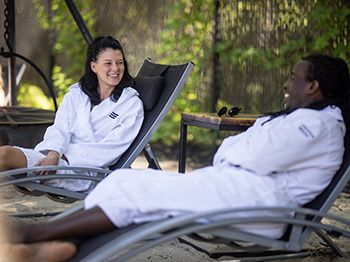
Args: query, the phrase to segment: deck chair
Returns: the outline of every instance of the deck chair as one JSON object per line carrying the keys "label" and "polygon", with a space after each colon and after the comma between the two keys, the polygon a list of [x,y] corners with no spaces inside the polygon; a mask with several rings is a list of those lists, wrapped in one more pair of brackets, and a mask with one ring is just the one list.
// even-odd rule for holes
{"label": "deck chair", "polygon": [[[116,230],[91,238],[87,239],[80,243],[78,254],[70,261],[105,261],[113,256],[113,261],[125,261],[146,250],[168,241],[178,238],[181,242],[189,245],[215,259],[224,256],[243,257],[242,261],[262,261],[305,256],[312,255],[314,251],[302,249],[313,233],[317,234],[327,247],[323,252],[331,252],[345,258],[350,258],[348,254],[341,250],[329,236],[350,238],[350,230],[344,229],[350,226],[350,220],[330,214],[329,210],[350,179],[350,141],[347,137],[345,152],[342,165],[326,189],[313,200],[300,208],[276,207],[265,207],[217,210],[206,212],[189,214],[163,220],[136,225]],[[258,222],[281,223],[289,225],[284,235],[279,239],[272,239],[239,230],[235,225]],[[224,243],[227,247],[226,249],[212,252],[206,250],[198,244],[198,241]],[[234,214],[245,213],[267,210],[282,215],[278,217],[256,216],[240,218]],[[337,226],[325,223],[323,219],[336,222]],[[214,220],[218,215],[225,215],[224,219]],[[284,216],[293,212],[294,216]],[[213,222],[203,223],[203,220]]]}
{"label": "deck chair", "polygon": [[[59,178],[82,179],[90,180],[94,181],[93,186],[100,181],[113,170],[120,168],[128,168],[143,150],[151,168],[161,169],[148,143],[152,135],[159,126],[185,83],[194,65],[191,62],[179,65],[154,64],[150,59],[145,59],[135,79],[136,88],[144,104],[144,120],[141,128],[137,136],[131,145],[122,155],[117,162],[108,168],[74,167],[73,166],[63,167],[58,166],[25,168],[0,172],[0,178],[9,178],[11,179],[0,184],[1,185],[13,184],[20,192],[36,196],[46,195],[51,199],[58,202],[71,203],[75,201],[84,199],[87,193],[85,192],[77,192],[32,182],[39,178],[34,175],[31,177],[17,177],[24,173],[31,174],[35,171],[42,170],[51,170],[68,169],[76,171],[78,175],[59,175],[55,174],[45,177],[51,179]],[[86,170],[93,171],[99,174],[95,177],[83,175],[78,173]]]}

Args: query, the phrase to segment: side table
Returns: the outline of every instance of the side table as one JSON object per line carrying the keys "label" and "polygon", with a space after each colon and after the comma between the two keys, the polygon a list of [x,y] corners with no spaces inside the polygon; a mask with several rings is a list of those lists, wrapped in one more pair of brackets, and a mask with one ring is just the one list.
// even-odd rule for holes
{"label": "side table", "polygon": [[182,113],[181,116],[180,144],[179,159],[179,165],[178,170],[181,174],[185,172],[186,162],[187,140],[187,126],[193,126],[215,130],[238,131],[244,131],[254,124],[256,119],[257,115],[245,114],[240,114],[236,116],[232,117],[225,117],[227,116],[218,117],[216,113]]}

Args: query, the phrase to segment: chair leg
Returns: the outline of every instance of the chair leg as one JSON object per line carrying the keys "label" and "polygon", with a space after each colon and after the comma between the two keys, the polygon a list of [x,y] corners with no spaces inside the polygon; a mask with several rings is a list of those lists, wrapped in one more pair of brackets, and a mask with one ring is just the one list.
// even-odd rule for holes
{"label": "chair leg", "polygon": [[42,196],[46,193],[44,191],[32,190],[29,189],[25,187],[17,185],[13,185],[14,188],[21,193],[24,194],[32,196]]}
{"label": "chair leg", "polygon": [[[218,259],[225,256],[234,258],[240,261],[250,262],[280,260],[295,258],[301,258],[315,255],[313,251],[306,250],[302,250],[294,252],[293,251],[275,250],[269,250],[268,248],[264,248],[260,246],[255,246],[247,247],[236,245],[233,241],[232,246],[222,245],[210,250],[205,245],[201,246],[201,245],[185,238],[179,237],[178,239],[180,243],[185,244],[206,255],[211,258]],[[331,254],[334,252],[329,248],[322,250],[322,254]]]}
{"label": "chair leg", "polygon": [[338,256],[346,258],[350,258],[350,256],[341,250],[332,239],[327,236],[324,232],[319,229],[315,229],[315,233],[333,250]]}
{"label": "chair leg", "polygon": [[148,144],[147,144],[144,149],[143,151],[147,161],[148,161],[149,165],[148,167],[154,169],[162,170],[161,169],[161,168],[158,161],[155,156],[152,150],[150,145]]}
{"label": "chair leg", "polygon": [[56,202],[68,204],[74,203],[74,202],[78,201],[78,199],[65,196],[52,193],[46,193],[45,195],[50,199]]}

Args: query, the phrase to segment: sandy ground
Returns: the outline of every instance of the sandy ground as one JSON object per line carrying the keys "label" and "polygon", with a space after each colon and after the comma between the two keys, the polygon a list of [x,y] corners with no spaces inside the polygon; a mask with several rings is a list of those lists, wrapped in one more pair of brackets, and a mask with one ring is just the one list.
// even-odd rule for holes
{"label": "sandy ground", "polygon": [[[0,194],[0,200],[2,203],[0,207],[2,211],[11,215],[17,215],[17,217],[10,217],[12,221],[32,222],[49,220],[50,216],[44,217],[21,217],[22,214],[35,214],[44,211],[47,213],[63,211],[72,206],[82,204],[78,202],[68,205],[54,202],[45,197],[32,197],[20,194],[12,187],[6,187],[1,189]],[[173,240],[143,253],[130,260],[135,262],[148,261],[152,262],[163,261],[189,261],[193,262],[206,261],[217,261],[201,253],[189,246],[181,243],[177,240]],[[342,194],[331,209],[333,213],[341,215],[350,219],[350,194]],[[318,262],[325,261],[333,261],[337,262],[350,261],[345,259],[336,257],[329,255],[316,254],[314,257],[288,259],[288,261]],[[163,160],[159,162],[163,169],[177,171],[178,166],[176,161]],[[350,254],[350,239],[340,238],[335,240],[343,250]],[[305,248],[318,248],[323,246],[319,239],[314,235]],[[137,168],[146,168],[146,163],[144,157],[139,157],[132,167]],[[208,250],[213,251],[220,246],[211,244],[203,246]],[[221,257],[219,261],[239,261],[229,257]],[[199,166],[198,165],[189,163],[187,170],[190,170]],[[346,229],[350,230],[350,226]]]}

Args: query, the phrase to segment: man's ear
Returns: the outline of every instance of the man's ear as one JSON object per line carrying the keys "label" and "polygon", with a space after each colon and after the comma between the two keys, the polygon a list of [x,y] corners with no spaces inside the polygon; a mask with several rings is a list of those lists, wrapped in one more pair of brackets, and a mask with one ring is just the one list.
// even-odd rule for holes
{"label": "man's ear", "polygon": [[314,80],[309,83],[308,93],[311,94],[316,94],[317,92],[321,92],[320,88],[319,87],[319,82],[316,80]]}

